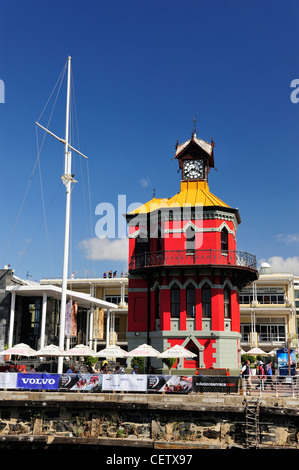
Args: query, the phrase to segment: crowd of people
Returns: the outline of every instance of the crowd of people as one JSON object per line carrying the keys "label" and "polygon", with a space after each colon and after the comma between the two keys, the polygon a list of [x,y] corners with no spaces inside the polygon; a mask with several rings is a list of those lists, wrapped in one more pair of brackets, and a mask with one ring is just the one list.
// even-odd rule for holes
{"label": "crowd of people", "polygon": [[[256,365],[256,375],[258,376],[259,380],[255,388],[258,389],[262,386],[266,391],[268,384],[272,391],[274,389],[272,379],[273,372],[273,368],[272,361],[268,362],[266,365],[260,360]],[[241,376],[247,391],[250,396],[252,388],[252,380],[251,382],[252,372],[250,360],[246,360],[243,365],[241,372]]]}
{"label": "crowd of people", "polygon": [[[105,271],[103,274],[103,278],[116,278],[117,276],[117,271],[115,271],[112,273],[111,269],[109,272]],[[122,277],[127,277],[127,274],[126,274],[122,271],[119,277],[124,278]]]}

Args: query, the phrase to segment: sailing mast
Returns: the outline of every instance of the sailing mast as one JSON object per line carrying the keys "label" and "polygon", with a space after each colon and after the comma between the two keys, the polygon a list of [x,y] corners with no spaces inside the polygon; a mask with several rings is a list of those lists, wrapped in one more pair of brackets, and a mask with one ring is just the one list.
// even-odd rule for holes
{"label": "sailing mast", "polygon": [[[61,297],[60,327],[59,342],[59,347],[64,350],[65,332],[66,302],[66,297],[68,273],[69,251],[70,216],[71,196],[71,184],[77,182],[73,179],[71,171],[72,155],[71,150],[73,150],[80,155],[86,158],[88,158],[69,144],[70,112],[70,101],[71,79],[71,58],[69,55],[68,60],[67,93],[66,106],[65,136],[65,140],[60,138],[36,122],[36,124],[58,140],[64,144],[64,154],[65,158],[64,167],[64,175],[61,176],[62,181],[66,188],[66,201],[65,224],[64,251],[63,262],[62,288]],[[63,373],[63,357],[58,357],[58,373]]]}

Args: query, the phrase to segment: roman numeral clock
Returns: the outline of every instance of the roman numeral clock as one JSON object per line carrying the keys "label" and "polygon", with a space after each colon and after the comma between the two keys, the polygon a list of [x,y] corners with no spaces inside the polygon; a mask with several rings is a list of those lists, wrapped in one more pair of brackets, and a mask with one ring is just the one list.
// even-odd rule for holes
{"label": "roman numeral clock", "polygon": [[204,179],[205,177],[205,168],[204,161],[205,160],[202,159],[198,160],[187,160],[183,162],[183,179]]}

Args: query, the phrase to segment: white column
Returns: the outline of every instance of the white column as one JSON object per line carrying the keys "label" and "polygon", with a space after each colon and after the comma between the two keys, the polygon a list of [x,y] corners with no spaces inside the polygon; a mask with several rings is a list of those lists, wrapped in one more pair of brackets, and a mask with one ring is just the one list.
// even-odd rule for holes
{"label": "white column", "polygon": [[124,306],[124,300],[125,294],[124,296],[125,291],[125,287],[123,283],[121,283],[121,308],[125,307]]}
{"label": "white column", "polygon": [[111,316],[110,331],[110,344],[114,344],[114,340],[115,324],[115,312],[113,311]]}
{"label": "white column", "polygon": [[110,309],[107,309],[107,314],[106,331],[106,347],[108,347],[110,343],[109,341],[110,331]]}
{"label": "white column", "polygon": [[43,292],[42,314],[41,328],[40,343],[40,348],[43,348],[45,345],[45,330],[46,320],[47,302],[47,296],[46,292]]}
{"label": "white column", "polygon": [[93,334],[94,316],[94,307],[92,306],[90,310],[89,330],[89,346],[92,350],[93,348],[93,344],[92,338],[93,340]]}
{"label": "white column", "polygon": [[12,347],[14,345],[12,344],[13,338],[14,323],[15,313],[15,307],[16,293],[13,291],[11,295],[11,301],[10,318],[9,331],[8,348]]}
{"label": "white column", "polygon": [[90,316],[90,308],[87,312],[86,330],[86,345],[89,345],[89,332]]}

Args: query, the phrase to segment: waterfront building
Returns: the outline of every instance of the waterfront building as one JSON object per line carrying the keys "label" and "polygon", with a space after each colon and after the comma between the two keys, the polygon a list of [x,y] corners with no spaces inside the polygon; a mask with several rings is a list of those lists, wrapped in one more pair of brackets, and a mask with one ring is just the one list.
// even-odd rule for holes
{"label": "waterfront building", "polygon": [[[110,344],[117,344],[126,350],[127,306],[127,288],[128,280],[126,276],[119,278],[107,278],[69,279],[67,285],[67,302],[72,301],[72,305],[76,304],[75,328],[70,335],[66,335],[65,347],[69,348],[78,344],[88,344],[93,350],[98,351]],[[3,297],[2,306],[6,305],[5,315],[1,314],[2,324],[2,337],[9,347],[18,343],[23,342],[29,345],[34,349],[39,349],[49,344],[57,344],[59,336],[60,324],[61,289],[62,279],[42,279],[40,283],[21,280],[11,275],[11,270],[5,273],[6,282],[3,286]]]}
{"label": "waterfront building", "polygon": [[[242,333],[241,346],[245,352],[254,347],[258,347],[266,352],[270,352],[276,349],[287,347],[289,340],[292,346],[297,348],[297,324],[299,297],[299,279],[295,277],[292,273],[272,273],[269,263],[262,263],[259,271],[259,275],[258,279],[240,291],[240,303],[241,335]],[[298,300],[296,302],[295,291]],[[297,315],[296,312],[296,303],[297,305]]]}
{"label": "waterfront building", "polygon": [[[127,275],[115,277],[103,277],[73,278],[69,279],[67,285],[70,292],[85,294],[109,304],[109,308],[104,307],[102,312],[95,312],[95,308],[91,306],[88,312],[84,313],[80,327],[78,329],[77,337],[72,339],[72,344],[87,344],[96,351],[98,351],[111,344],[115,344],[126,350],[127,348],[127,340],[126,336],[127,328],[128,306],[128,279]],[[40,282],[41,286],[50,284],[56,286],[61,286],[62,279],[42,279]]]}
{"label": "waterfront building", "polygon": [[[241,221],[238,209],[234,209],[210,192],[208,181],[209,170],[214,167],[214,142],[209,143],[198,138],[194,132],[191,139],[176,147],[175,158],[178,162],[181,175],[180,191],[172,197],[160,199],[155,197],[126,216],[129,227],[129,288],[128,331],[127,335],[129,350],[143,343],[149,343],[160,352],[178,343],[197,355],[193,360],[180,359],[176,365],[178,369],[184,369],[190,373],[197,368],[224,368],[238,371],[240,367],[240,315],[238,295],[240,290],[258,278],[255,255],[236,251],[236,231]],[[154,366],[161,366],[161,361],[153,359]]]}

